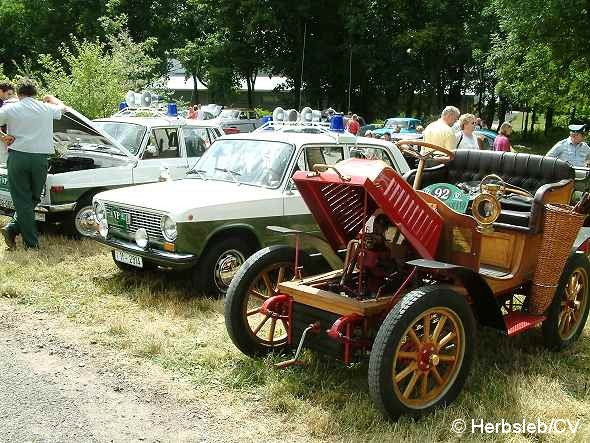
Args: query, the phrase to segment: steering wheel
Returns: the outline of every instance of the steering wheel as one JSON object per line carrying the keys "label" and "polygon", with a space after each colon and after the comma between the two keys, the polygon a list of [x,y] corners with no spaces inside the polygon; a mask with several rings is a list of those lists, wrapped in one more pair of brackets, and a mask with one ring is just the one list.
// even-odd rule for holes
{"label": "steering wheel", "polygon": [[[502,195],[508,194],[512,194],[519,195],[527,197],[534,198],[533,194],[526,190],[517,186],[510,184],[506,182],[499,176],[495,174],[489,174],[482,179],[480,183],[480,193],[485,191]],[[495,181],[499,183],[495,184],[491,183],[491,181]]]}
{"label": "steering wheel", "polygon": [[[405,153],[419,160],[419,162],[414,181],[413,189],[419,189],[421,184],[423,172],[425,165],[425,161],[428,159],[433,161],[437,164],[441,164],[449,162],[453,160],[455,156],[454,152],[446,148],[423,141],[419,140],[400,140],[395,142],[395,144],[401,152]],[[428,148],[425,150],[416,149],[412,147],[417,147]],[[438,156],[433,153],[438,152],[444,154],[443,156]]]}
{"label": "steering wheel", "polygon": [[280,179],[281,175],[280,172],[275,169],[268,167],[267,168],[263,168],[263,176],[265,180],[267,186],[271,186],[272,182]]}

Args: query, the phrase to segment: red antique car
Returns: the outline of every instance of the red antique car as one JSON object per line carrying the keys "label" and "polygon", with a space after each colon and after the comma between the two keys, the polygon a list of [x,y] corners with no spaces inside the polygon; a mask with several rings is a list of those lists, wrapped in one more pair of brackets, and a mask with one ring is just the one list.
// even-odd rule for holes
{"label": "red antique car", "polygon": [[[559,160],[524,154],[466,151],[453,152],[422,142],[398,142],[399,148],[420,159],[419,168],[404,178],[380,161],[350,159],[333,166],[316,165],[313,172],[298,171],[293,178],[322,231],[324,238],[287,228],[268,227],[293,237],[294,246],[273,246],[258,252],[245,262],[228,289],[224,317],[231,339],[242,352],[253,357],[294,347],[295,357],[277,366],[296,364],[303,346],[340,359],[346,364],[369,357],[368,386],[375,403],[392,419],[402,414],[420,415],[456,399],[472,366],[476,330],[483,325],[513,336],[541,325],[545,342],[550,349],[562,349],[572,344],[582,333],[589,311],[588,291],[590,264],[586,254],[590,230],[581,227],[586,216],[568,207],[573,188],[574,170]],[[308,250],[319,250],[332,270],[312,276]],[[465,214],[451,199],[461,197],[454,186],[459,184],[472,215]],[[440,165],[425,168],[425,159]]]}

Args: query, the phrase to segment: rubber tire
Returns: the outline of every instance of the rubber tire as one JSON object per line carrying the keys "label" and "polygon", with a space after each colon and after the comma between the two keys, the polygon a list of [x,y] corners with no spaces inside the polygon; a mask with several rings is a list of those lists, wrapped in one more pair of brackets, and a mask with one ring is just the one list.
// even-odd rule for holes
{"label": "rubber tire", "polygon": [[[587,301],[585,310],[582,314],[582,320],[575,334],[569,340],[562,340],[558,331],[558,324],[561,302],[569,276],[577,268],[582,267],[586,270],[590,285],[590,262],[586,254],[574,253],[569,258],[566,264],[563,272],[553,300],[547,312],[547,318],[542,325],[542,329],[545,345],[549,349],[553,351],[560,351],[572,345],[580,336],[586,324],[588,318],[590,307],[590,300]],[[586,296],[590,297],[590,293]]]}
{"label": "rubber tire", "polygon": [[196,268],[191,274],[193,287],[199,292],[206,296],[214,296],[220,298],[225,297],[226,292],[219,291],[215,283],[213,274],[215,265],[221,255],[226,251],[233,249],[241,252],[247,260],[250,255],[254,252],[256,248],[243,239],[238,236],[232,236],[219,241],[215,240],[209,243]]}
{"label": "rubber tire", "polygon": [[146,272],[156,269],[156,265],[154,263],[147,261],[143,258],[143,268],[139,268],[128,264],[117,261],[114,256],[114,251],[111,251],[111,255],[114,263],[120,271],[131,274],[134,274]]}
{"label": "rubber tire", "polygon": [[[284,245],[274,245],[260,250],[250,257],[242,266],[230,284],[225,301],[224,312],[226,328],[232,341],[241,352],[251,357],[263,356],[272,352],[284,350],[288,345],[270,347],[259,343],[250,333],[249,328],[244,322],[242,307],[249,287],[263,269],[273,264],[283,262],[295,264],[295,248]],[[303,261],[305,255],[299,254]],[[305,267],[305,260],[301,263]]]}
{"label": "rubber tire", "polygon": [[[433,285],[420,288],[409,292],[399,301],[386,317],[378,332],[372,348],[369,361],[368,382],[371,396],[381,411],[387,416],[395,420],[401,415],[420,416],[428,413],[432,410],[441,406],[449,404],[458,396],[468,376],[474,355],[475,341],[475,319],[471,308],[463,296],[447,287],[439,285]],[[465,334],[465,351],[462,365],[453,383],[444,395],[436,402],[426,408],[420,409],[409,408],[398,400],[394,394],[392,374],[394,354],[399,341],[411,322],[423,312],[434,307],[445,307],[454,311],[463,323]]]}
{"label": "rubber tire", "polygon": [[71,238],[79,240],[85,237],[92,238],[82,234],[77,230],[75,221],[77,215],[80,210],[84,208],[92,205],[92,200],[93,196],[92,195],[88,197],[83,197],[76,203],[76,207],[72,213],[68,215],[63,224],[64,233]]}

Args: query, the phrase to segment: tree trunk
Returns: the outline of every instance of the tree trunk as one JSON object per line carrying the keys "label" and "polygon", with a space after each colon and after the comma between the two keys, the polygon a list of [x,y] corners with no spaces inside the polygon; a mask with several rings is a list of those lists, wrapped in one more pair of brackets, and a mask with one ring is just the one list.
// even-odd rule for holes
{"label": "tree trunk", "polygon": [[193,80],[193,88],[191,96],[191,106],[199,103],[198,81],[197,77],[195,73],[191,73],[191,76]]}
{"label": "tree trunk", "polygon": [[531,136],[534,132],[534,128],[536,117],[536,110],[537,109],[533,108],[531,119],[531,126],[530,130]]}
{"label": "tree trunk", "polygon": [[553,122],[554,108],[552,107],[548,107],[546,111],[545,118],[545,124],[544,135],[546,136],[548,135],[548,131],[553,127]]}
{"label": "tree trunk", "polygon": [[573,123],[575,121],[576,115],[576,108],[575,105],[572,109],[571,115],[570,118],[570,123]]}
{"label": "tree trunk", "polygon": [[528,130],[529,112],[529,109],[527,108],[525,108],[526,113],[525,117],[524,126],[524,131],[523,131],[525,135],[527,134]]}
{"label": "tree trunk", "polygon": [[498,111],[498,119],[499,121],[498,126],[498,130],[504,122],[505,121],[505,117],[508,107],[508,102],[505,97],[500,96],[499,100]]}

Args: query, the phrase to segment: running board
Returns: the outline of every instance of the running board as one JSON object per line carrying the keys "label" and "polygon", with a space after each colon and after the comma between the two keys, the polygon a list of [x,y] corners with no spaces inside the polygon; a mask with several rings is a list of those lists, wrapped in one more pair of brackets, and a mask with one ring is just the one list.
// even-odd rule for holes
{"label": "running board", "polygon": [[546,316],[542,316],[526,314],[519,312],[513,312],[504,316],[505,330],[505,334],[509,336],[514,336],[526,331],[539,325],[546,319]]}

